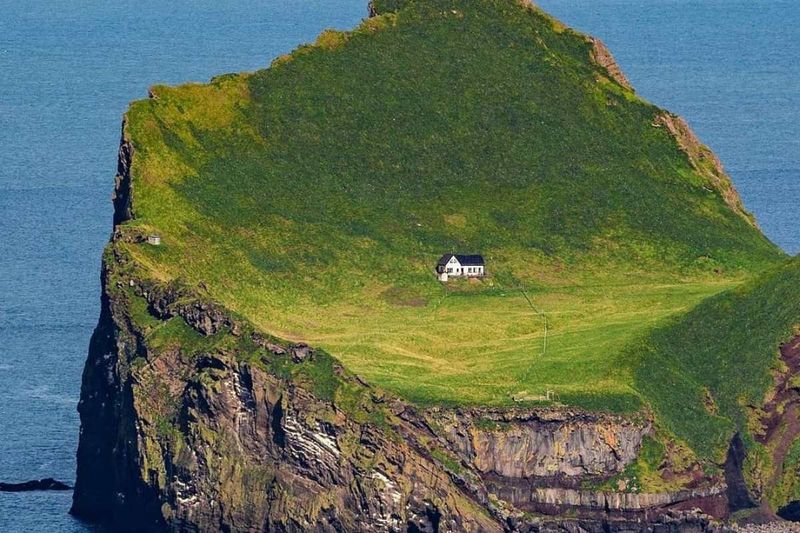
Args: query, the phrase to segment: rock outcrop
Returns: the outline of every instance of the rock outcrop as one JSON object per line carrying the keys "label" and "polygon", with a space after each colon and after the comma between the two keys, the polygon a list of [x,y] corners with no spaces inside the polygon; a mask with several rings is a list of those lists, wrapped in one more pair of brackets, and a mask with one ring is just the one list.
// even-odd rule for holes
{"label": "rock outcrop", "polygon": [[632,86],[619,65],[611,52],[605,44],[599,38],[590,37],[588,40],[591,46],[591,57],[594,62],[606,69],[610,77],[620,85],[630,91],[634,90]]}
{"label": "rock outcrop", "polygon": [[[665,128],[676,141],[679,147],[686,155],[693,168],[707,179],[711,188],[719,192],[722,198],[730,208],[754,226],[756,225],[755,218],[746,210],[739,194],[717,155],[707,146],[703,144],[683,117],[664,112],[657,116],[654,125]],[[591,59],[606,70],[610,78],[624,88],[633,92],[633,87],[607,46],[599,39],[595,37],[586,37],[591,47]]]}
{"label": "rock outcrop", "polygon": [[72,488],[67,484],[52,478],[43,478],[45,479],[27,481],[18,483],[10,483],[0,482],[0,492],[17,492],[40,491],[62,491],[71,490]]}
{"label": "rock outcrop", "polygon": [[720,160],[712,150],[702,143],[684,118],[665,112],[658,115],[654,123],[656,127],[665,127],[670,134],[674,137],[679,147],[686,155],[693,168],[707,179],[710,187],[719,193],[728,206],[755,227],[755,218],[745,208],[738,192],[733,185],[732,180],[727,174]]}
{"label": "rock outcrop", "polygon": [[650,432],[650,424],[645,421],[635,423],[622,417],[561,409],[537,410],[479,410],[442,413],[437,419],[450,443],[482,473],[511,478],[535,478],[544,479],[552,477],[585,479],[589,477],[608,477],[620,472],[637,457],[643,436]]}
{"label": "rock outcrop", "polygon": [[[746,210],[739,194],[717,155],[707,146],[702,143],[685,119],[679,116],[666,112],[657,115],[654,125],[665,128],[676,141],[679,147],[686,155],[693,168],[707,179],[711,187],[718,192],[729,207],[752,225],[756,225],[754,216]],[[610,78],[626,89],[634,91],[633,87],[609,49],[600,39],[593,37],[586,37],[591,47],[591,59],[606,70]]]}

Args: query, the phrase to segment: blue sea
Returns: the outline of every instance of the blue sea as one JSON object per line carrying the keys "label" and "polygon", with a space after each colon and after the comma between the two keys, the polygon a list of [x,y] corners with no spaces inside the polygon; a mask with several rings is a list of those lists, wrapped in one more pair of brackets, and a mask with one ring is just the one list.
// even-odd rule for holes
{"label": "blue sea", "polygon": [[[145,97],[149,84],[203,81],[219,73],[257,69],[328,27],[347,29],[366,15],[366,0],[198,0],[192,1],[0,0],[0,482],[51,477],[74,483],[78,422],[76,410],[82,369],[89,339],[99,312],[99,257],[111,230],[111,195],[121,116],[130,100]],[[537,0],[541,6],[574,27],[603,38],[641,95],[686,117],[703,140],[720,155],[741,194],[767,235],[792,255],[800,250],[800,4],[793,0],[760,1],[744,0]],[[0,532],[77,532],[91,529],[68,516],[71,495],[67,493],[0,493]]]}

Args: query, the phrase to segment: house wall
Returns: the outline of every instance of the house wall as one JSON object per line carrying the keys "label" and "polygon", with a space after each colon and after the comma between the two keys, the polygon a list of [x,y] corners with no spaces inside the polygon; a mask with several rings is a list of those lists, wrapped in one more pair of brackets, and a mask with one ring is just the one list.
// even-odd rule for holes
{"label": "house wall", "polygon": [[[479,276],[483,275],[484,267],[482,266],[475,266],[471,267],[466,267],[467,271],[467,276]],[[469,268],[473,269],[471,273],[469,273]]]}
{"label": "house wall", "polygon": [[[445,268],[445,271],[450,277],[455,276],[482,276],[484,273],[484,267],[480,266],[466,267],[461,265],[454,256],[448,263]],[[446,269],[452,269],[452,271],[448,273]],[[474,271],[469,272],[470,267]]]}
{"label": "house wall", "polygon": [[462,275],[460,271],[462,267],[456,257],[452,257],[446,265],[445,270],[449,276],[458,276]]}

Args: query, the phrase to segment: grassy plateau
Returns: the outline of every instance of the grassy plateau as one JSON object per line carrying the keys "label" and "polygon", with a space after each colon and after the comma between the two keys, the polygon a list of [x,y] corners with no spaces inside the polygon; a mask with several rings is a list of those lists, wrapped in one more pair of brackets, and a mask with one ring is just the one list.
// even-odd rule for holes
{"label": "grassy plateau", "polygon": [[[129,244],[131,255],[156,279],[190,284],[268,333],[322,347],[363,378],[421,404],[511,405],[554,401],[594,409],[633,411],[649,405],[672,431],[708,454],[719,442],[698,436],[709,429],[722,434],[738,423],[738,396],[763,394],[778,344],[798,318],[797,307],[781,307],[782,274],[773,273],[787,258],[725,197],[726,179],[711,179],[658,119],[665,113],[615,81],[604,67],[592,60],[592,42],[534,8],[509,0],[376,1],[378,14],[350,32],[329,31],[259,72],[221,76],[206,84],[151,88],[154,97],[131,104],[124,131],[135,150],[132,169],[134,218],[122,230],[160,234],[163,245]],[[433,274],[437,258],[447,252],[484,254],[489,275],[483,280],[440,283]],[[718,395],[719,413],[703,411],[702,389]],[[780,325],[769,318],[784,308]]]}

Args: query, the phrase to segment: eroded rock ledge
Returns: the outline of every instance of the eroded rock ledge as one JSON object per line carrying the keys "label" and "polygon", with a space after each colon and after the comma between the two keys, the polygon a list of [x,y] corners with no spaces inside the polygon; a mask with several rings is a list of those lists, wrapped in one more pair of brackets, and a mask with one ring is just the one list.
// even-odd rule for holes
{"label": "eroded rock ledge", "polygon": [[620,472],[637,457],[643,437],[652,431],[649,421],[632,422],[624,417],[562,409],[518,410],[478,410],[439,411],[431,414],[444,429],[444,435],[450,444],[481,473],[511,478],[545,479],[559,477],[563,483],[569,478],[606,477]]}

